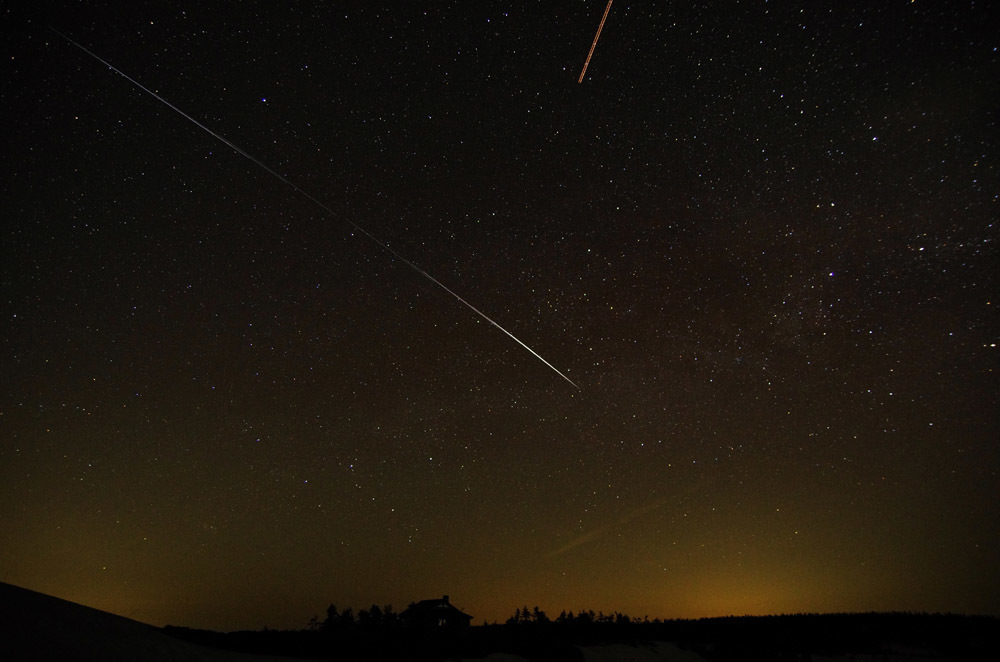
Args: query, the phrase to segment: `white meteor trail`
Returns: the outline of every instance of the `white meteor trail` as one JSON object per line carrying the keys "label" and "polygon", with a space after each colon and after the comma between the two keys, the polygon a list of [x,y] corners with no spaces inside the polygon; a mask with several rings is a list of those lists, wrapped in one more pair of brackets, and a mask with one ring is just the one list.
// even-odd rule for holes
{"label": "white meteor trail", "polygon": [[[279,180],[332,216],[336,216],[335,212],[325,204],[223,136],[217,133],[139,82],[66,35],[49,26],[52,31],[74,46],[104,65],[139,89],[148,94],[204,131]],[[575,388],[579,390],[579,386],[527,345],[498,323],[418,266],[362,227],[349,219],[343,219],[359,232],[449,294],[472,311],[511,338]]]}

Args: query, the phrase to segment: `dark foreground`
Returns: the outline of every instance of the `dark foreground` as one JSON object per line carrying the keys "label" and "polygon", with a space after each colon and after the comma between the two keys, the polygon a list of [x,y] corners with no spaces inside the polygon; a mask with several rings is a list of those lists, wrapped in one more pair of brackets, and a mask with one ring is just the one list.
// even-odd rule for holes
{"label": "dark foreground", "polygon": [[[650,642],[671,642],[694,658],[718,662],[766,660],[881,660],[888,662],[907,660],[1000,660],[1000,621],[994,618],[939,614],[869,613],[722,618],[667,621],[560,623],[554,621],[475,626],[461,631],[355,630],[350,632],[278,631],[221,633],[169,627],[163,630],[176,637],[205,645],[249,652],[288,655],[333,660],[437,660],[483,658],[499,652],[533,661],[580,662],[591,660],[673,660],[665,653],[653,654]],[[633,650],[618,646],[614,652],[610,646],[621,643]]]}
{"label": "dark foreground", "polygon": [[520,659],[585,662],[787,660],[824,662],[838,660],[882,660],[887,662],[1000,659],[1000,622],[997,618],[933,614],[843,614],[724,618],[689,621],[634,621],[623,616],[593,618],[591,613],[559,621],[518,619],[502,625],[487,625],[451,631],[416,631],[396,625],[292,631],[255,631],[223,633],[168,626],[162,629],[10,585],[0,583],[0,659],[14,660],[155,660],[175,662],[274,662],[296,658],[324,660],[435,660],[491,658],[491,662]]}

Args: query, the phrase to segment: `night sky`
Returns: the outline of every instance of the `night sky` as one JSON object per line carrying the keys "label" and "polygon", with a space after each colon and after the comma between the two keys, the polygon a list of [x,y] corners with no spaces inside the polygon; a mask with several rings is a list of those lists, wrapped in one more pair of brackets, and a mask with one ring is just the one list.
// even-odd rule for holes
{"label": "night sky", "polygon": [[[302,627],[324,608],[408,603],[445,594],[477,622],[503,620],[522,605],[667,618],[796,612],[902,610],[1000,614],[1000,432],[998,282],[1000,39],[990,2],[626,2],[614,2],[582,85],[576,83],[606,2],[66,3],[3,13],[0,401],[0,580],[149,622],[212,628]],[[76,40],[320,201],[323,208],[48,29]],[[390,251],[395,251],[500,324],[578,385],[579,389]]]}

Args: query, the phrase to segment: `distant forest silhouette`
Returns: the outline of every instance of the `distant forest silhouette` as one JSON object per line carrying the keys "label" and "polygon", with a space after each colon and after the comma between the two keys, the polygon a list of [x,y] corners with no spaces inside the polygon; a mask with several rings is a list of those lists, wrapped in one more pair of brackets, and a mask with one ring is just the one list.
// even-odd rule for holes
{"label": "distant forest silhouette", "polygon": [[563,611],[552,619],[540,608],[519,607],[507,621],[462,628],[409,627],[391,605],[339,610],[331,604],[324,618],[312,617],[304,630],[265,630],[224,633],[171,626],[164,627],[163,632],[195,643],[242,652],[336,660],[417,660],[430,662],[460,657],[477,658],[497,652],[518,655],[533,661],[579,662],[584,659],[579,646],[595,646],[618,643],[639,647],[654,641],[673,642],[712,661],[809,660],[812,655],[886,655],[894,647],[904,646],[939,652],[950,659],[995,659],[1000,621],[994,617],[911,613],[816,614],[726,617],[691,620],[665,620],[633,617],[619,612]]}

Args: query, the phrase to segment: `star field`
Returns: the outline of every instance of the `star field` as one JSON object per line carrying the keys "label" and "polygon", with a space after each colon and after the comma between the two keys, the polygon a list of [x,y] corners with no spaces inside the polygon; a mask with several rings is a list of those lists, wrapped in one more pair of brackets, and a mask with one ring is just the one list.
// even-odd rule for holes
{"label": "star field", "polygon": [[[792,612],[903,610],[1000,614],[998,471],[997,111],[1000,91],[995,9],[975,2],[811,3],[615,3],[583,81],[575,82],[606,2],[571,3],[240,4],[238,8],[92,3],[25,12],[6,8],[2,106],[8,125],[2,168],[2,344],[0,362],[0,579],[152,623],[217,628],[300,627],[328,605],[397,605],[446,593],[478,622],[504,619],[523,604],[670,618]],[[330,214],[57,36],[51,24],[326,204]],[[501,324],[580,386],[577,391],[529,353],[358,231],[362,227]]]}

